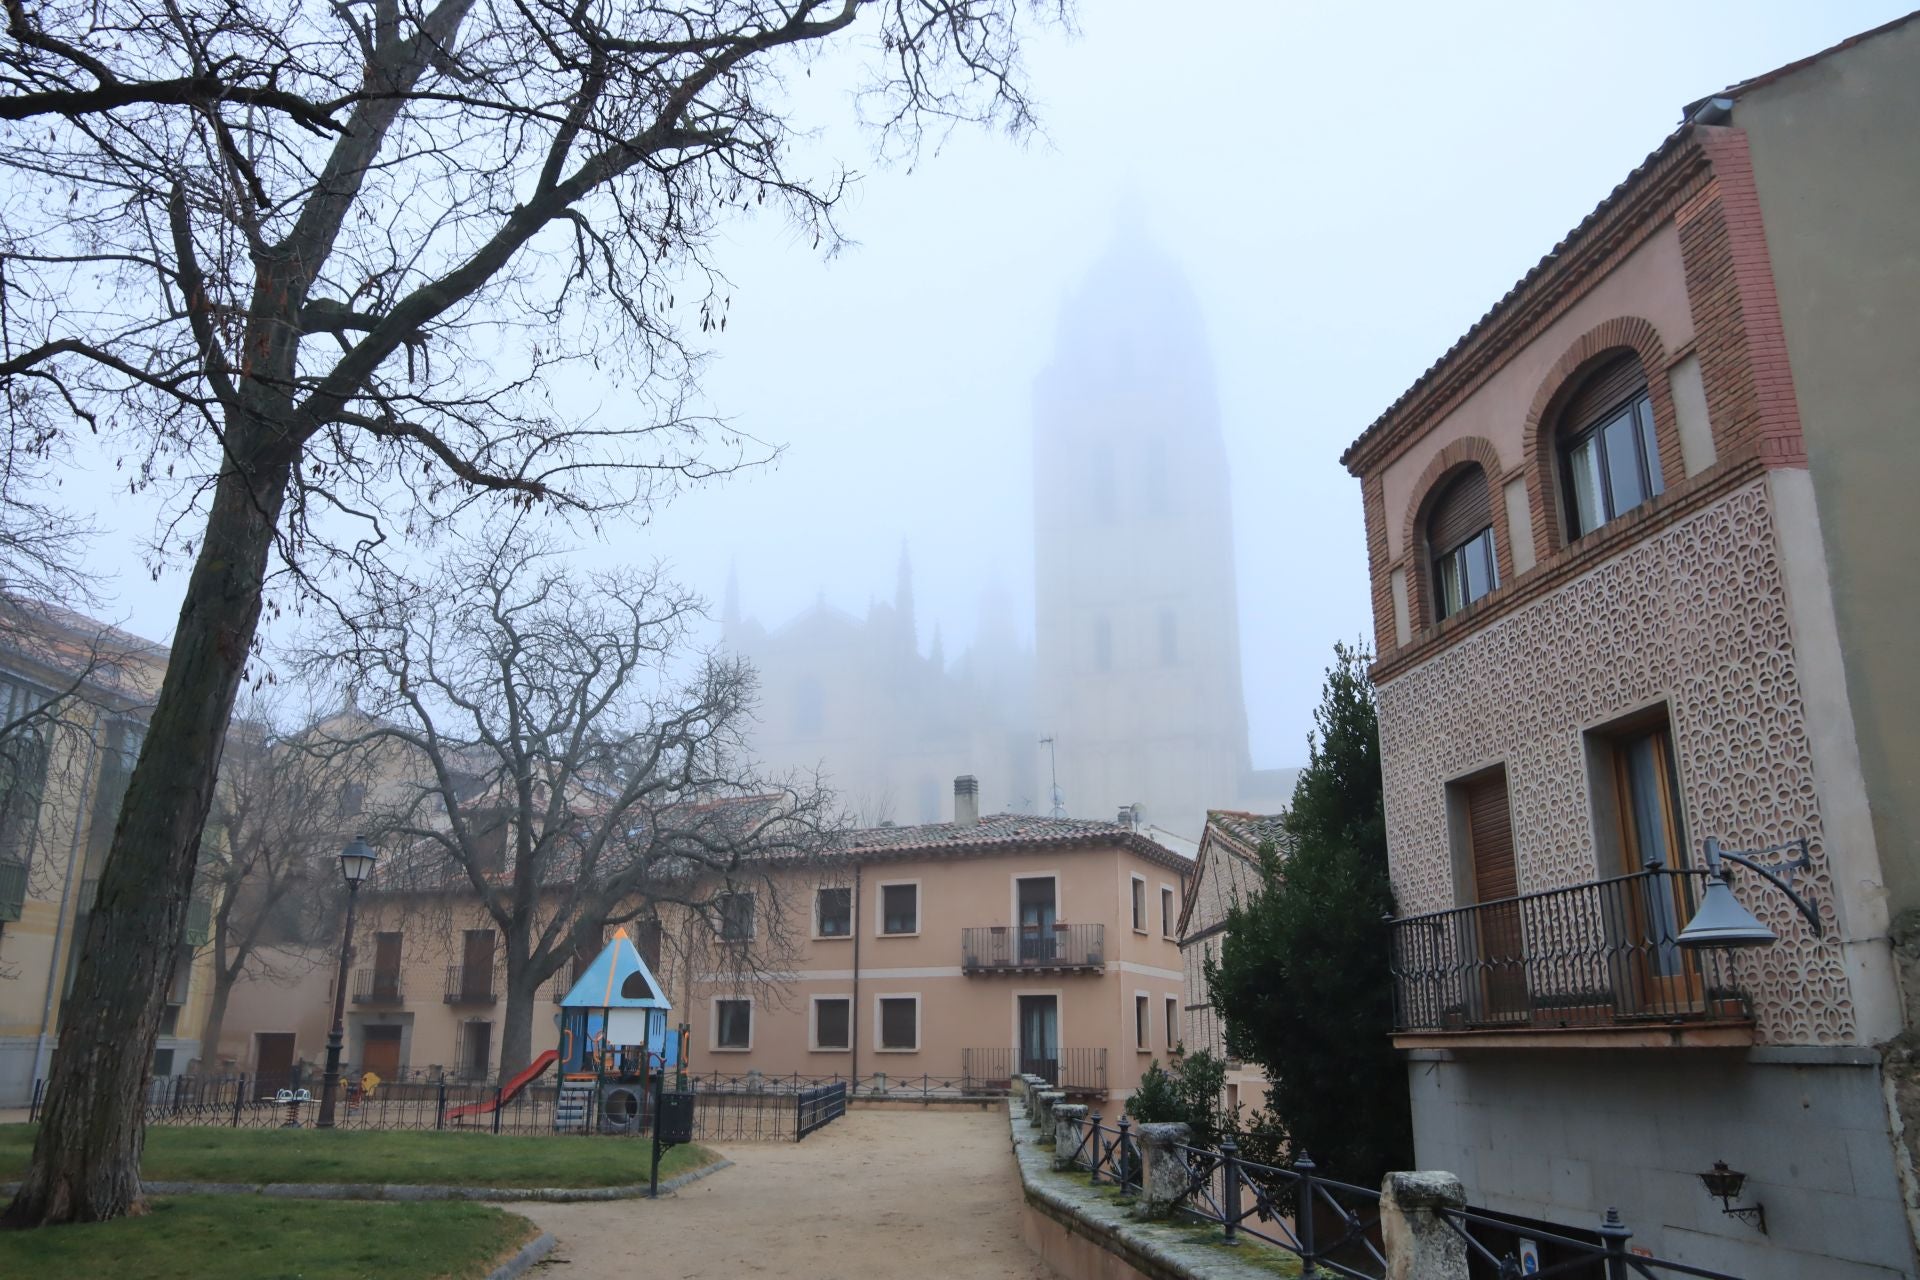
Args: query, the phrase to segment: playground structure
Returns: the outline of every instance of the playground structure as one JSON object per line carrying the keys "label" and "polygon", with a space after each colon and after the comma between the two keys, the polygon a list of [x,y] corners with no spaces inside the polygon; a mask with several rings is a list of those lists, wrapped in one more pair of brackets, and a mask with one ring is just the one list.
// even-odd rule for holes
{"label": "playground structure", "polygon": [[556,1130],[631,1133],[649,1128],[666,1073],[683,1070],[685,1028],[669,1030],[667,1018],[672,1007],[624,929],[620,930],[578,978],[561,1002],[559,1047],[541,1052],[526,1068],[501,1085],[492,1098],[455,1107],[445,1115],[453,1123],[492,1116],[557,1064],[561,1077],[552,1121]]}

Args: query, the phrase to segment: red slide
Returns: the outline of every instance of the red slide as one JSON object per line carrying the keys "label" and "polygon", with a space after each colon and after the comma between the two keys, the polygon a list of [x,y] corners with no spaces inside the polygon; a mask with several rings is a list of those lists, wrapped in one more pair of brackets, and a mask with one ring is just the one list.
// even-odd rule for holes
{"label": "red slide", "polygon": [[446,1119],[454,1120],[468,1116],[491,1114],[499,1104],[510,1101],[528,1085],[558,1060],[558,1049],[550,1049],[540,1054],[523,1070],[506,1083],[495,1096],[484,1101],[462,1105],[448,1110]]}

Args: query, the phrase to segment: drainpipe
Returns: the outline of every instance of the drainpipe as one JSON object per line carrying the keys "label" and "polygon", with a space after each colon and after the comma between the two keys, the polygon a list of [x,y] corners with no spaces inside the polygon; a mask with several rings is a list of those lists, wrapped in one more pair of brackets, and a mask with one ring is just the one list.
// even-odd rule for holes
{"label": "drainpipe", "polygon": [[[90,745],[86,752],[82,786],[75,814],[74,828],[50,957],[49,971],[33,1064],[33,1080],[40,1080],[46,1075],[47,1045],[56,997],[66,966],[62,963],[61,942],[68,928],[67,907],[74,894],[74,875],[81,845],[81,831],[91,825],[89,813],[92,790],[97,778],[97,770],[93,768],[95,752]],[[81,939],[75,938],[71,945],[78,945]],[[96,716],[95,729],[100,726]]]}
{"label": "drainpipe", "polygon": [[861,933],[862,933],[861,896],[862,866],[856,862],[851,907],[851,922],[853,933],[853,973],[849,1015],[849,1030],[851,1057],[849,1093],[857,1091],[858,1067],[858,1030],[860,1005],[859,994]]}

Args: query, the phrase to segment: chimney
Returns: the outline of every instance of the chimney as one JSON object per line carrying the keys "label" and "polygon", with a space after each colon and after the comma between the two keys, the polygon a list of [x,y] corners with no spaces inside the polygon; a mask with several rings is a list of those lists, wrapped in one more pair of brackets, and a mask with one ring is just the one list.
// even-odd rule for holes
{"label": "chimney", "polygon": [[1130,805],[1121,805],[1118,810],[1117,821],[1119,825],[1131,829],[1134,824],[1134,808]]}
{"label": "chimney", "polygon": [[971,775],[961,775],[954,780],[954,825],[959,828],[971,828],[979,823],[979,789],[977,779]]}

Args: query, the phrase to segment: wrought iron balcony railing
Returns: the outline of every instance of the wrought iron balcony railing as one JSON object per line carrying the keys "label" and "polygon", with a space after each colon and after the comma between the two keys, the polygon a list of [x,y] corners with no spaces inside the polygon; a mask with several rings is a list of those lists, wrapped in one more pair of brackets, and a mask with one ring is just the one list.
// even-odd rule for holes
{"label": "wrought iron balcony railing", "polygon": [[399,969],[388,970],[376,967],[356,970],[352,997],[355,1003],[376,1004],[395,1004],[404,1001],[402,973]]}
{"label": "wrought iron balcony railing", "polygon": [[1703,870],[1655,870],[1392,921],[1395,1030],[1404,1033],[1566,1029],[1681,1022],[1746,1022],[1752,1018],[1749,996],[1738,986],[1727,953],[1679,948],[1676,937],[1694,912],[1705,883]]}
{"label": "wrought iron balcony railing", "polygon": [[443,1001],[448,1004],[492,1004],[497,1002],[494,971],[490,969],[469,968],[463,965],[452,965],[447,968]]}
{"label": "wrought iron balcony railing", "polygon": [[1107,1048],[1060,1048],[1043,1054],[1027,1054],[1016,1048],[970,1048],[963,1050],[963,1072],[969,1081],[1004,1086],[1015,1075],[1037,1074],[1052,1082],[1057,1088],[1074,1093],[1104,1093],[1107,1089]]}
{"label": "wrought iron balcony railing", "polygon": [[962,968],[967,973],[1013,972],[1047,970],[1074,970],[1097,971],[1105,968],[1103,923],[971,927],[962,930]]}

